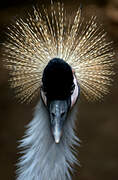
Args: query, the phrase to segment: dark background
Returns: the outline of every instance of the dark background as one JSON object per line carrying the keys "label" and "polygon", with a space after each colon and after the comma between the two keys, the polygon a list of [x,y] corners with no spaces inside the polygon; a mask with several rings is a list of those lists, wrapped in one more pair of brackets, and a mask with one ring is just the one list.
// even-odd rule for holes
{"label": "dark background", "polygon": [[[102,103],[97,103],[91,104],[82,99],[80,100],[78,120],[79,121],[78,132],[79,136],[82,141],[81,146],[79,150],[78,156],[81,163],[81,167],[76,169],[73,179],[82,180],[118,180],[118,85],[117,66],[116,68],[116,75],[113,87],[110,94],[106,97]],[[0,59],[0,180],[15,180],[15,164],[19,155],[17,147],[18,143],[18,140],[20,140],[24,133],[25,128],[24,127],[32,118],[33,109],[35,105],[35,103],[28,105],[23,105],[16,103],[16,100],[14,100],[12,92],[8,85],[8,75],[6,71],[2,68],[2,63]],[[118,35],[118,0],[82,0],[83,8],[87,7],[90,13],[96,12],[104,21],[105,27],[108,32],[110,37],[115,43],[114,48],[116,52],[116,61],[118,61],[117,51]],[[20,14],[22,14],[22,10],[29,6],[30,7],[33,3],[37,1],[31,0],[5,0],[0,3],[0,39],[2,43],[4,40],[4,36],[5,26],[9,24],[10,21]],[[80,3],[80,1],[70,1],[65,0],[65,6],[67,6],[74,10]],[[43,3],[47,4],[51,1],[45,1],[41,0],[43,1],[38,1],[41,5]],[[2,53],[0,49],[0,58]]]}

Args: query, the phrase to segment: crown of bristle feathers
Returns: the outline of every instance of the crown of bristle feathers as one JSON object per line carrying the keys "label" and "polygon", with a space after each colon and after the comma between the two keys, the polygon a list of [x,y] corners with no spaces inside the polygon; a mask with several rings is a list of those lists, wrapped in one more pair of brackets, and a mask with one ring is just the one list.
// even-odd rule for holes
{"label": "crown of bristle feathers", "polygon": [[50,9],[43,8],[42,14],[37,7],[33,7],[33,14],[28,14],[28,17],[24,20],[20,18],[16,20],[15,25],[11,25],[8,29],[9,29],[8,38],[4,44],[4,55],[5,65],[9,71],[11,76],[10,83],[11,83],[11,87],[15,88],[17,96],[23,101],[31,101],[35,96],[39,94],[42,78],[42,74],[45,67],[50,60],[56,57],[60,58],[64,60],[69,64],[70,64],[75,73],[82,92],[88,100],[94,100],[99,99],[108,92],[108,88],[111,84],[112,79],[111,76],[113,74],[112,67],[114,63],[113,58],[114,54],[112,50],[111,42],[106,41],[106,34],[102,28],[98,27],[96,21],[96,17],[92,16],[89,21],[85,21],[82,17],[80,7],[77,11],[73,21],[72,18],[67,18],[66,10],[64,8],[63,4],[59,3],[56,5],[52,3]]}

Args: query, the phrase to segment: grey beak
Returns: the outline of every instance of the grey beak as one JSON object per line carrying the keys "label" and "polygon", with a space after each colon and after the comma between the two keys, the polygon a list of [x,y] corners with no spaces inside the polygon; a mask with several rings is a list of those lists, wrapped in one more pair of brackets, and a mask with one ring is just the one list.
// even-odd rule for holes
{"label": "grey beak", "polygon": [[68,104],[66,100],[53,100],[55,101],[51,101],[49,107],[50,121],[52,133],[53,137],[54,137],[55,143],[59,143],[62,135],[64,123],[67,117],[68,109]]}
{"label": "grey beak", "polygon": [[59,124],[54,124],[56,125],[52,128],[52,132],[54,137],[55,143],[59,143],[60,142],[61,134],[62,136],[62,131],[59,126]]}

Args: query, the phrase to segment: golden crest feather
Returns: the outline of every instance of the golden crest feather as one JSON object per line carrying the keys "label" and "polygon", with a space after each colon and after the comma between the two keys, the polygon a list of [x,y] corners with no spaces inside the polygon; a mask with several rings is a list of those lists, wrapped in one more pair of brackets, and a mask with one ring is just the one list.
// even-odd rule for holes
{"label": "golden crest feather", "polygon": [[17,19],[15,24],[11,25],[9,29],[8,38],[4,44],[4,59],[6,68],[9,70],[11,77],[10,81],[11,87],[15,88],[17,96],[22,100],[20,101],[26,101],[30,102],[33,98],[39,94],[42,78],[42,74],[44,69],[47,64],[51,59],[56,57],[61,58],[70,64],[75,73],[82,92],[88,100],[94,100],[101,99],[104,95],[108,93],[109,86],[111,85],[112,79],[111,77],[114,73],[112,69],[114,62],[114,53],[112,49],[112,43],[106,40],[106,34],[102,28],[97,26],[96,17],[92,16],[89,21],[85,21],[81,14],[81,8],[78,9],[73,20],[68,18],[63,4],[61,3],[56,4],[51,3],[50,9],[43,8],[43,12],[40,12],[37,7],[33,7],[33,14],[28,14],[28,16],[25,20],[21,18]]}

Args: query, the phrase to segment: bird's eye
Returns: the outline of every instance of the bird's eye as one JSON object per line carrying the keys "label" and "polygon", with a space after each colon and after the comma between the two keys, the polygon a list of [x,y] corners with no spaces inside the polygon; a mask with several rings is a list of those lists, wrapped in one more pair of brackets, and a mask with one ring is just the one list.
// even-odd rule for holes
{"label": "bird's eye", "polygon": [[47,91],[46,93],[44,86],[42,84],[41,89],[46,97],[47,93]]}

